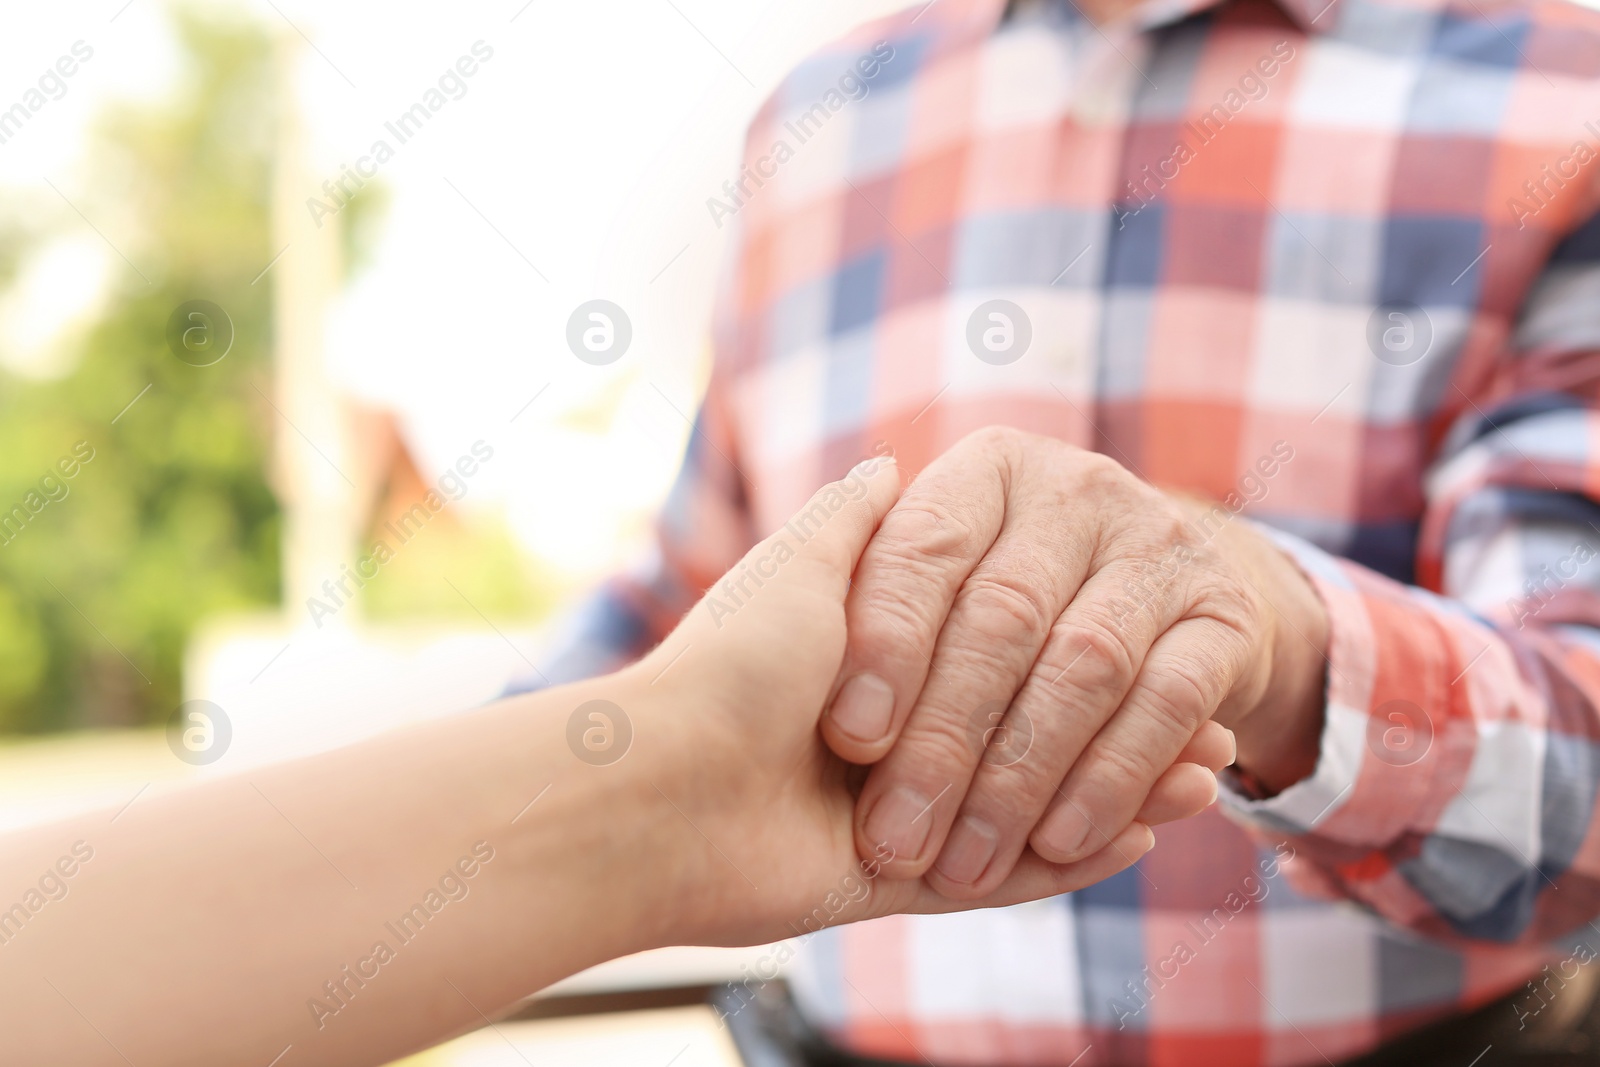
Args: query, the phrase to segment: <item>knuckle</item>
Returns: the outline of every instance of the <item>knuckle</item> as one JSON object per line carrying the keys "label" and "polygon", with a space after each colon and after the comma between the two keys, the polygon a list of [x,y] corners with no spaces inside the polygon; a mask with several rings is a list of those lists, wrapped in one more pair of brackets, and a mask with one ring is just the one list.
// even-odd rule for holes
{"label": "knuckle", "polygon": [[1015,752],[1004,753],[996,760],[984,759],[977,768],[965,805],[988,818],[997,825],[1013,821],[1023,812],[1039,813],[1064,777],[1067,769],[1061,765],[1061,761],[1044,754],[1024,750],[1024,744],[1032,741],[1031,737],[1014,745]]}
{"label": "knuckle", "polygon": [[[1174,564],[1186,564],[1206,557],[1204,546],[1196,547],[1194,534],[1184,515],[1161,499],[1156,499],[1151,506],[1137,508],[1137,521],[1128,532],[1127,547],[1134,558],[1149,562],[1160,568],[1175,570]],[[1138,493],[1159,495],[1155,490],[1141,484],[1138,488]]]}
{"label": "knuckle", "polygon": [[1047,759],[1055,742],[1050,730],[1051,723],[1036,724],[1034,715],[1024,704],[1023,694],[1019,693],[1014,697],[1007,697],[980,705],[971,718],[971,738],[974,751],[982,764],[981,773],[997,773],[1008,776],[1027,771],[1028,766],[1038,762],[1042,752]]}
{"label": "knuckle", "polygon": [[859,598],[853,599],[846,623],[850,647],[857,658],[879,662],[898,662],[920,656],[923,649],[931,650],[937,638],[939,623],[908,591],[916,586],[897,583],[886,583],[869,589],[861,587]]}
{"label": "knuckle", "polygon": [[895,750],[896,772],[900,777],[926,782],[940,782],[935,790],[956,779],[966,780],[979,760],[964,724],[958,723],[920,721],[913,716]]}
{"label": "knuckle", "polygon": [[1093,493],[1109,496],[1122,494],[1136,481],[1127,469],[1114,459],[1102,453],[1084,451],[1077,458],[1078,476],[1084,488]]}
{"label": "knuckle", "polygon": [[991,449],[1008,451],[1020,444],[1029,436],[1016,428],[1000,424],[991,424],[969,433],[960,443],[961,445],[986,450]]}
{"label": "knuckle", "polygon": [[1229,579],[1215,582],[1208,592],[1207,599],[1210,613],[1226,624],[1244,632],[1254,632],[1264,621],[1267,609],[1259,594],[1244,582]]}
{"label": "knuckle", "polygon": [[1215,668],[1207,672],[1192,663],[1188,664],[1197,679],[1218,682],[1215,698],[1220,701],[1234,682],[1245,672],[1260,638],[1270,625],[1270,606],[1246,583],[1233,580],[1220,580],[1212,583],[1197,596],[1197,607],[1191,609],[1191,618],[1202,627],[1200,648]]}
{"label": "knuckle", "polygon": [[951,451],[975,451],[992,457],[997,466],[1015,470],[1020,460],[1031,455],[1068,453],[1088,459],[1099,455],[1056,438],[1033,433],[1002,424],[991,424],[967,434]]}
{"label": "knuckle", "polygon": [[1129,615],[1157,608],[1169,602],[1175,588],[1177,576],[1163,562],[1144,557],[1138,557],[1117,566],[1117,585],[1114,603],[1106,608],[1112,616],[1109,624],[1114,628],[1120,628],[1127,623]]}
{"label": "knuckle", "polygon": [[[1110,690],[1120,694],[1132,684],[1136,669],[1133,657],[1122,638],[1111,627],[1091,619],[1077,619],[1070,622],[1059,623],[1047,646],[1047,656],[1052,661],[1059,657],[1062,661],[1054,676],[1070,682],[1077,689],[1100,695]],[[1056,668],[1054,661],[1044,665],[1047,670]]]}
{"label": "knuckle", "polygon": [[1204,672],[1184,665],[1174,665],[1151,678],[1140,702],[1145,712],[1153,716],[1161,725],[1164,731],[1187,741],[1206,719],[1213,707],[1211,696],[1214,686],[1210,684]]}
{"label": "knuckle", "polygon": [[941,569],[951,562],[968,558],[972,553],[976,540],[976,522],[926,493],[907,493],[885,518],[874,538],[875,561],[900,560],[911,566],[928,565]]}
{"label": "knuckle", "polygon": [[998,640],[1017,638],[1036,639],[1048,634],[1054,615],[1046,595],[1020,576],[990,572],[984,573],[981,568],[968,578],[958,597],[958,607],[973,628]]}
{"label": "knuckle", "polygon": [[1120,744],[1094,744],[1086,755],[1091,772],[1101,781],[1118,783],[1118,788],[1111,790],[1085,788],[1083,796],[1118,795],[1127,791],[1127,783],[1136,782],[1152,783],[1163,767],[1159,767],[1149,747],[1130,749]]}
{"label": "knuckle", "polygon": [[1080,460],[1083,469],[1088,476],[1099,478],[1113,478],[1119,481],[1126,480],[1129,476],[1127,469],[1119,462],[1105,453],[1092,451],[1084,451]]}

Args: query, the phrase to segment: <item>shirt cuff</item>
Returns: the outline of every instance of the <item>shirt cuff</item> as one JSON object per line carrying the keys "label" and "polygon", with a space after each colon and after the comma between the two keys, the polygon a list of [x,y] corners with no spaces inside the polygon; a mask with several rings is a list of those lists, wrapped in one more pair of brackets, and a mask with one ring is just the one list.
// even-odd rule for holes
{"label": "shirt cuff", "polygon": [[1440,621],[1424,600],[1428,595],[1333,556],[1301,538],[1254,523],[1255,527],[1283,551],[1310,581],[1328,613],[1330,634],[1324,720],[1318,760],[1311,775],[1270,797],[1263,797],[1238,775],[1219,775],[1221,804],[1235,818],[1269,832],[1317,836],[1360,849],[1384,848],[1409,831],[1426,829],[1424,814],[1439,802],[1442,790],[1453,791],[1434,743],[1439,716],[1449,708],[1449,669],[1454,660],[1453,647]]}

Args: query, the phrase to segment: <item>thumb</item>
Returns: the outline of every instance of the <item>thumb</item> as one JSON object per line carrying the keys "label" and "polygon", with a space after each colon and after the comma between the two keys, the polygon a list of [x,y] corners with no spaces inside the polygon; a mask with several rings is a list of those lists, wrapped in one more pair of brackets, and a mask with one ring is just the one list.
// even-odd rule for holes
{"label": "thumb", "polygon": [[893,454],[869,457],[856,465],[843,477],[820,488],[794,516],[746,555],[746,563],[791,554],[799,564],[790,580],[812,583],[826,581],[841,601],[863,551],[899,496],[902,487]]}
{"label": "thumb", "polygon": [[821,487],[795,515],[751,549],[724,576],[714,582],[672,635],[654,651],[658,656],[724,629],[750,605],[759,605],[753,618],[771,625],[774,614],[796,611],[797,596],[812,608],[803,613],[810,620],[818,603],[837,604],[840,623],[851,577],[862,552],[900,494],[900,479],[893,455],[868,457],[842,478]]}

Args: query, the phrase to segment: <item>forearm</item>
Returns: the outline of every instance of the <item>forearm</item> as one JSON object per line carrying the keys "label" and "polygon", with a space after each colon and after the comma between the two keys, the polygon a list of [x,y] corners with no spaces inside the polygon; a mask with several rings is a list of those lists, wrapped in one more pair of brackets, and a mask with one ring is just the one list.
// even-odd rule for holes
{"label": "forearm", "polygon": [[595,767],[576,760],[566,744],[567,716],[583,701],[599,695],[624,703],[625,681],[613,678],[503,701],[479,711],[307,759],[136,801],[119,815],[105,812],[36,830],[0,845],[0,885],[9,904],[80,840],[94,855],[65,880],[67,896],[50,902],[0,945],[0,1001],[8,1005],[7,1045],[16,1062],[266,1063],[292,1043],[295,1063],[376,1063],[473,1026],[547,983],[601,960],[660,943],[675,868],[667,852],[679,833],[649,785],[648,743],[611,766]]}

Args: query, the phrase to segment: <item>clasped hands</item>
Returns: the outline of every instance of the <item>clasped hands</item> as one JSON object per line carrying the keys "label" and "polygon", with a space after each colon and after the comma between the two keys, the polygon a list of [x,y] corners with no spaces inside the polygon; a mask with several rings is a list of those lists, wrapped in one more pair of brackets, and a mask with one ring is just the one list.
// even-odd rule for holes
{"label": "clasped hands", "polygon": [[977,900],[1001,885],[1027,850],[1050,863],[1069,866],[1108,849],[1136,822],[1149,826],[1195,815],[1216,797],[1215,773],[1238,757],[1262,779],[1286,786],[1312,769],[1320,720],[1323,657],[1311,634],[1325,643],[1327,623],[1315,594],[1290,560],[1225,506],[1175,498],[1141,481],[1115,460],[1055,440],[992,428],[963,439],[907,487],[862,555],[847,604],[847,650],[821,730],[831,750],[849,762],[874,765],[858,801],[854,833],[863,852],[886,841],[896,856],[890,877],[920,876],[951,900]]}
{"label": "clasped hands", "polygon": [[[563,975],[629,952],[670,944],[761,944],[876,915],[1005,905],[1078,889],[1122,870],[1154,846],[1150,825],[1196,813],[1215,796],[1213,772],[1235,759],[1269,790],[1287,786],[1315,766],[1328,624],[1315,591],[1286,556],[1227,508],[1188,502],[1156,490],[1108,458],[1018,431],[986,430],[964,439],[906,485],[891,458],[867,459],[749,552],[646,658],[618,672],[497,701],[479,709],[282,764],[249,768],[123,806],[9,834],[0,845],[0,875],[21,886],[76,841],[93,850],[94,867],[47,916],[10,930],[0,992],[18,1022],[6,1035],[24,1061],[114,1062],[108,1033],[149,1060],[172,1063],[262,1062],[289,1043],[304,1063],[379,1063],[472,1025]],[[595,705],[628,722],[628,743],[601,759],[572,730]],[[161,997],[178,982],[193,990],[195,1026],[164,1026]],[[440,878],[467,849],[495,864],[470,887]],[[62,1055],[63,1035],[92,1015],[100,1032]],[[104,965],[107,956],[146,961],[137,981]]]}
{"label": "clasped hands", "polygon": [[[870,459],[816,496],[787,526],[751,551],[639,668],[651,675],[684,656],[685,667],[665,675],[681,700],[698,701],[690,762],[713,761],[718,773],[678,785],[693,798],[697,828],[726,863],[794,873],[792,899],[765,913],[774,923],[809,909],[806,873],[859,857],[875,880],[868,914],[997,905],[1079,888],[1128,866],[1154,844],[1149,826],[1197,814],[1216,796],[1215,772],[1235,761],[1272,788],[1283,788],[1313,769],[1321,724],[1327,619],[1314,589],[1287,556],[1229,508],[1176,497],[1147,484],[1114,460],[1049,438],[990,428],[966,437],[904,486],[890,459]],[[706,894],[709,907],[746,915],[736,878],[727,871],[728,892]],[[716,926],[717,940],[792,933],[789,922],[738,933]]]}

